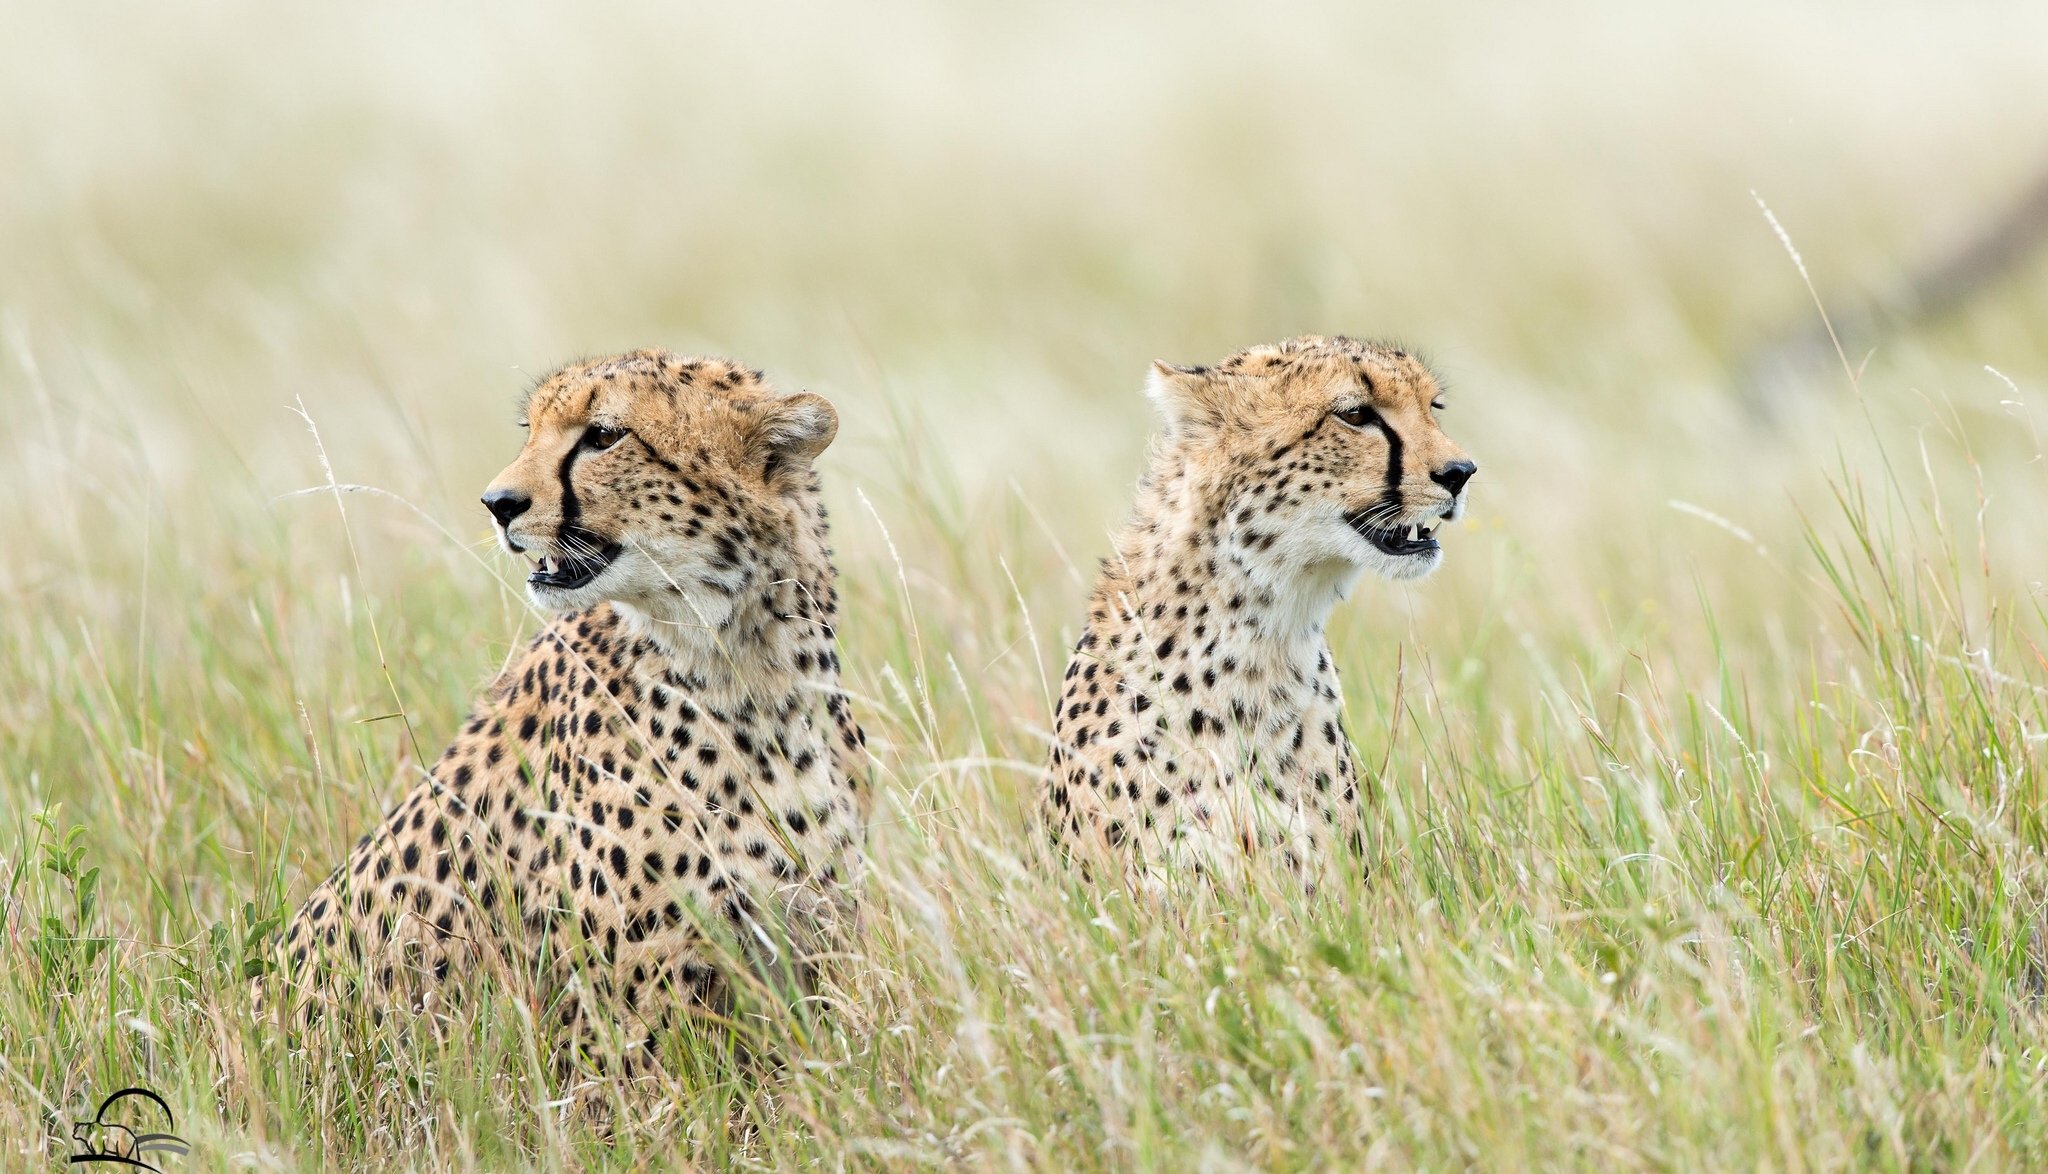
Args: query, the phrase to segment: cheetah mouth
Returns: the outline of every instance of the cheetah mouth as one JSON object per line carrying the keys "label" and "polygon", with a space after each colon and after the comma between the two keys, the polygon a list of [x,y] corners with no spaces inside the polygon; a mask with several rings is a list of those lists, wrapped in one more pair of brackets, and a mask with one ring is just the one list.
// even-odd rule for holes
{"label": "cheetah mouth", "polygon": [[1413,524],[1382,528],[1370,524],[1368,512],[1347,516],[1346,523],[1357,533],[1381,553],[1398,558],[1421,557],[1433,554],[1442,549],[1435,536],[1436,527]]}
{"label": "cheetah mouth", "polygon": [[572,549],[572,553],[540,557],[527,580],[529,587],[572,590],[586,586],[607,569],[623,549],[620,543],[606,541],[596,534],[579,528],[564,532],[558,545]]}

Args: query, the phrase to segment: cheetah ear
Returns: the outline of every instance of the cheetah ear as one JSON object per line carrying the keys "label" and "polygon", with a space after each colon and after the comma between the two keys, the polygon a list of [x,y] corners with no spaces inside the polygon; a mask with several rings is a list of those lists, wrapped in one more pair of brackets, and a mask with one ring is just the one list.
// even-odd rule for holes
{"label": "cheetah ear", "polygon": [[1210,369],[1202,366],[1185,367],[1154,360],[1148,376],[1146,392],[1165,418],[1169,431],[1176,434],[1204,431],[1222,424],[1223,415]]}
{"label": "cheetah ear", "polygon": [[763,462],[764,477],[772,480],[779,472],[803,469],[830,444],[838,429],[838,415],[828,400],[814,393],[803,392],[767,400],[756,409],[752,445]]}

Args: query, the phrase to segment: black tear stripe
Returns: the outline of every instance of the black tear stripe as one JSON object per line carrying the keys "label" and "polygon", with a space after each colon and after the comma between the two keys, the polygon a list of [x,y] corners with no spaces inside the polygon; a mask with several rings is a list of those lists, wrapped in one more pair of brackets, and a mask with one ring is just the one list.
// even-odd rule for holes
{"label": "black tear stripe", "polygon": [[580,507],[572,483],[572,470],[574,462],[583,449],[583,442],[579,439],[569,450],[562,460],[558,473],[562,497],[560,522],[558,532],[566,536],[580,516]]}
{"label": "black tear stripe", "polygon": [[1384,516],[1396,519],[1403,510],[1401,488],[1403,465],[1403,443],[1398,433],[1382,416],[1378,422],[1385,437],[1389,450],[1386,477],[1386,502],[1392,507]]}

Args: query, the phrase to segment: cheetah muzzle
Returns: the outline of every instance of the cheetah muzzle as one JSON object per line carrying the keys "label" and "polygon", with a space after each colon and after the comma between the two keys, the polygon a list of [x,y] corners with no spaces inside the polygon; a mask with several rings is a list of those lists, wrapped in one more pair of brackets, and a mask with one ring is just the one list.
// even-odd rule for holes
{"label": "cheetah muzzle", "polygon": [[1346,522],[1357,533],[1381,553],[1396,558],[1433,558],[1441,553],[1441,545],[1435,536],[1436,527],[1411,523],[1382,529],[1373,524],[1373,514],[1377,511],[1359,511],[1346,516]]}
{"label": "cheetah muzzle", "polygon": [[565,532],[557,545],[565,553],[538,556],[536,568],[528,575],[527,583],[532,588],[571,591],[586,587],[613,564],[623,549],[622,544],[607,540],[588,530],[574,528]]}

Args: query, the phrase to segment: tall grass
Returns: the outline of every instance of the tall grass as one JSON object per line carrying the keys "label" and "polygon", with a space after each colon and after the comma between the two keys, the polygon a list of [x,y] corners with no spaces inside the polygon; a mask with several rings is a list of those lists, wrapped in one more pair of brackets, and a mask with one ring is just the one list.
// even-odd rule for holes
{"label": "tall grass", "polygon": [[[1592,4],[1555,18],[1418,13],[898,9],[880,16],[511,10],[426,17],[391,9],[312,18],[226,3],[171,14],[24,8],[0,44],[0,256],[0,943],[0,1168],[62,1162],[72,1119],[128,1083],[162,1091],[195,1149],[184,1167],[1125,1168],[2037,1168],[2048,1162],[2043,754],[2048,745],[2045,271],[2038,262],[1967,310],[1788,388],[1773,432],[1745,419],[1729,383],[1749,349],[1813,309],[1750,189],[1766,196],[1827,299],[1884,285],[2037,166],[2042,11],[1739,7],[1706,15]],[[565,1115],[516,977],[441,1017],[380,1025],[340,1013],[290,1036],[252,1017],[247,984],[281,918],[453,731],[469,698],[533,624],[473,497],[518,445],[511,407],[526,378],[575,353],[650,344],[732,352],[835,399],[847,430],[822,460],[845,577],[844,663],[879,758],[880,796],[861,948],[798,1013],[754,991],[727,1030],[672,1041],[672,1088],[616,1100],[610,1138]],[[1137,387],[1147,360],[1208,361],[1243,343],[1309,330],[1403,335],[1450,376],[1449,428],[1483,465],[1442,573],[1413,588],[1365,583],[1332,630],[1371,803],[1371,879],[1309,901],[1281,892],[1124,894],[1047,867],[1031,822],[1051,696],[1150,427]]]}

